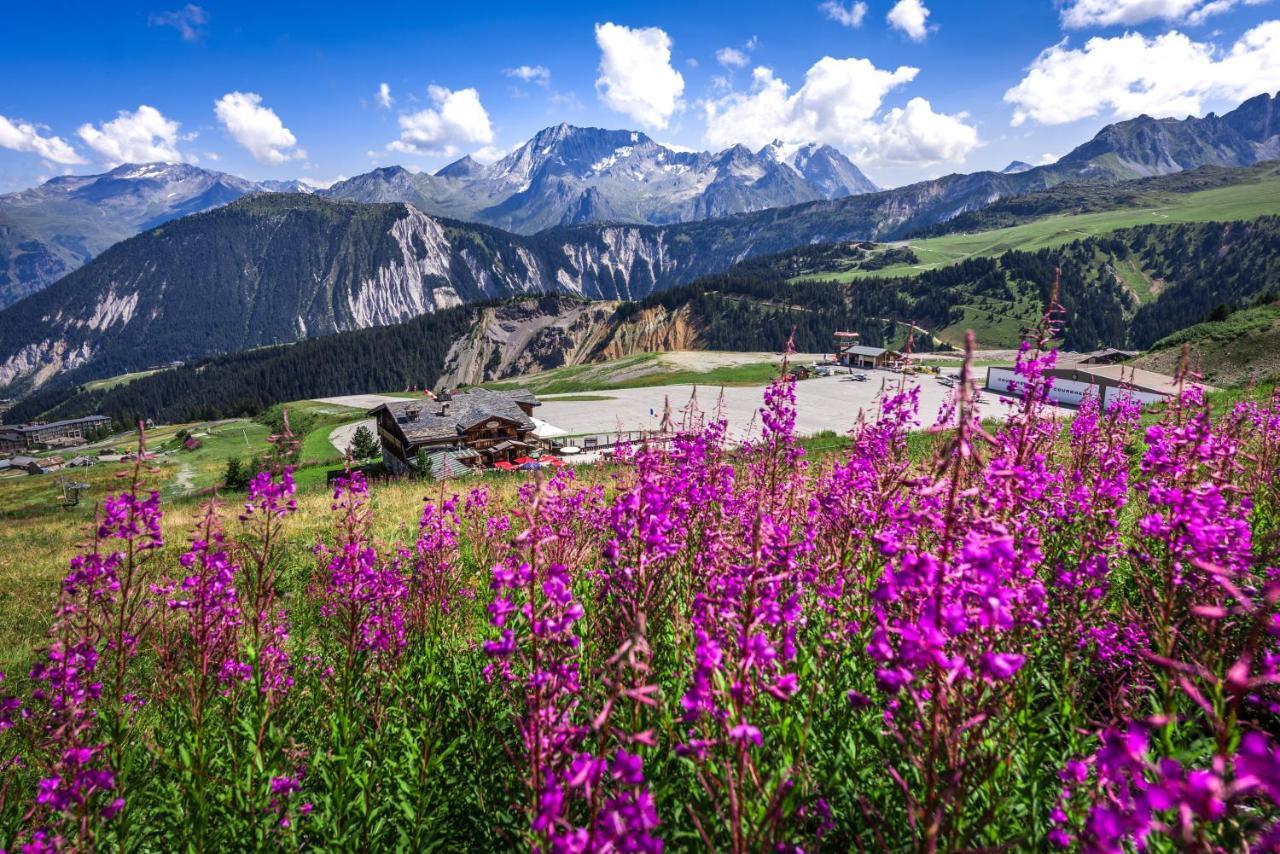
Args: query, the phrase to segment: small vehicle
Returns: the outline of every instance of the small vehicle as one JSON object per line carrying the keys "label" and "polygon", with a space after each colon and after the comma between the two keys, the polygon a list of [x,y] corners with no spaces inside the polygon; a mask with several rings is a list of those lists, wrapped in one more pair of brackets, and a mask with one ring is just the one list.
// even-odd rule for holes
{"label": "small vehicle", "polygon": [[864,373],[853,373],[850,378],[851,380],[861,382],[865,382],[869,380],[869,377]]}

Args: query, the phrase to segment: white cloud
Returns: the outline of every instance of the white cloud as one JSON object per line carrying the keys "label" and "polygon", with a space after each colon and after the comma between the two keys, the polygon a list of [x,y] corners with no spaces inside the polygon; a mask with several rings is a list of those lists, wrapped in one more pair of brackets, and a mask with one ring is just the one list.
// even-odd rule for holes
{"label": "white cloud", "polygon": [[1203,23],[1208,17],[1227,12],[1239,4],[1260,5],[1268,0],[1068,0],[1061,13],[1062,25],[1068,28],[1077,28],[1140,24],[1150,20],[1183,21],[1196,25]]}
{"label": "white cloud", "polygon": [[1049,165],[1057,162],[1060,158],[1060,156],[1053,153],[1046,153],[1041,156],[1037,162],[1037,165]]}
{"label": "white cloud", "polygon": [[12,120],[0,114],[0,148],[35,154],[50,162],[67,165],[74,164],[82,164],[87,162],[65,141],[59,137],[42,135],[38,126],[16,119]]}
{"label": "white cloud", "polygon": [[1194,41],[1176,29],[1149,39],[1136,32],[1112,38],[1093,37],[1081,49],[1069,49],[1064,41],[1041,52],[1021,81],[1005,93],[1004,100],[1016,106],[1012,123],[1017,126],[1029,119],[1042,124],[1055,125],[1104,114],[1114,118],[1128,118],[1144,113],[1162,116],[1200,114],[1205,101],[1212,98],[1233,102],[1280,88],[1280,21],[1268,21],[1248,31],[1226,51],[1211,43]]}
{"label": "white cloud", "polygon": [[262,106],[262,97],[256,93],[235,91],[226,94],[215,103],[215,114],[234,140],[249,151],[257,162],[267,165],[280,165],[292,159],[305,159],[307,153],[297,147],[297,139],[272,109]]}
{"label": "white cloud", "polygon": [[207,11],[201,7],[193,4],[189,4],[182,9],[150,15],[148,21],[149,26],[173,27],[178,30],[184,40],[189,41],[196,41],[202,34],[202,26],[210,20]]}
{"label": "white cloud", "polygon": [[187,159],[177,148],[180,124],[166,117],[153,107],[141,104],[132,114],[126,110],[119,111],[117,117],[98,128],[87,122],[78,129],[77,134],[107,165],[114,166],[124,163],[181,162]]}
{"label": "white cloud", "polygon": [[327,189],[337,183],[346,180],[347,176],[343,175],[336,176],[338,177],[327,179],[318,179],[307,177],[302,177],[298,179],[299,183],[313,189]]}
{"label": "white cloud", "polygon": [[606,106],[652,128],[666,129],[671,117],[681,105],[680,98],[684,89],[684,78],[671,65],[671,39],[665,31],[654,27],[634,29],[611,23],[603,23],[595,26],[596,41],[601,51],[599,75],[595,83],[599,99]]}
{"label": "white cloud", "polygon": [[927,19],[930,14],[930,10],[924,6],[922,0],[898,0],[885,18],[892,27],[901,31],[914,41],[924,41],[928,33]]}
{"label": "white cloud", "polygon": [[510,153],[510,150],[499,146],[487,145],[471,152],[471,157],[476,161],[487,164],[498,160]]}
{"label": "white cloud", "polygon": [[853,2],[847,9],[842,3],[835,0],[825,0],[818,8],[827,18],[849,28],[860,28],[868,10],[866,2]]}
{"label": "white cloud", "polygon": [[718,63],[726,67],[739,68],[746,66],[749,62],[749,58],[745,52],[731,47],[725,47],[716,51],[715,56]]}
{"label": "white cloud", "polygon": [[376,103],[382,108],[389,109],[396,100],[391,94],[389,83],[381,82],[375,96]]}
{"label": "white cloud", "polygon": [[952,115],[935,112],[925,98],[912,98],[904,108],[895,108],[881,115],[882,102],[891,91],[914,80],[920,70],[905,65],[892,71],[879,69],[866,59],[824,57],[807,71],[803,85],[794,92],[767,67],[756,67],[750,92],[734,92],[704,104],[707,143],[718,149],[740,142],[756,148],[776,138],[788,143],[819,142],[836,146],[860,162],[880,164],[922,164],[962,161],[978,144],[978,135],[964,113]]}
{"label": "white cloud", "polygon": [[538,65],[533,66],[527,65],[522,65],[517,67],[505,69],[503,73],[507,76],[529,83],[534,83],[540,86],[546,87],[550,85],[551,74],[550,70],[544,66]]}
{"label": "white cloud", "polygon": [[659,142],[660,145],[672,151],[680,153],[696,153],[696,149],[691,147],[675,143],[667,142]]}
{"label": "white cloud", "polygon": [[401,153],[455,155],[465,146],[473,145],[486,146],[492,143],[494,136],[489,116],[482,104],[476,89],[468,88],[454,91],[433,84],[427,89],[434,106],[414,113],[401,115],[399,119],[401,130],[400,138],[390,143],[387,148]]}

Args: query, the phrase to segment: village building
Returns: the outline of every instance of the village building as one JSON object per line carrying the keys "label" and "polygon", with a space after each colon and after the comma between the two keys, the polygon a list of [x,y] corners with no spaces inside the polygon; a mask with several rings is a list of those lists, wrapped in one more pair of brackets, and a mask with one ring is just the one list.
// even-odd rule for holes
{"label": "village building", "polygon": [[431,465],[431,475],[438,477],[450,477],[499,462],[508,463],[537,449],[537,424],[531,413],[540,401],[527,390],[493,391],[478,388],[432,399],[425,398],[382,404],[369,412],[376,420],[385,464],[392,473],[404,475],[416,470],[420,457]]}
{"label": "village building", "polygon": [[[1099,365],[1076,363],[1044,371],[1045,375],[1053,378],[1054,382],[1048,396],[1050,401],[1078,407],[1087,395],[1097,395],[1104,408],[1127,394],[1142,404],[1160,403],[1178,394],[1179,387],[1175,378],[1154,372],[1118,365]],[[1019,386],[1026,381],[1016,375],[1012,366],[987,368],[986,388],[995,392],[1016,394]]]}
{"label": "village building", "polygon": [[84,443],[87,434],[110,424],[110,419],[99,414],[82,418],[43,423],[0,426],[0,453],[51,447],[66,447]]}
{"label": "village building", "polygon": [[63,462],[62,458],[55,456],[40,458],[28,456],[16,456],[0,462],[0,470],[9,471],[22,471],[32,475],[43,474],[56,471],[63,467]]}
{"label": "village building", "polygon": [[1096,365],[1111,365],[1127,361],[1139,355],[1138,351],[1129,351],[1112,348],[1105,348],[1100,350],[1082,354],[1077,361],[1081,364]]}
{"label": "village building", "polygon": [[856,344],[842,348],[839,352],[839,362],[847,367],[866,369],[886,369],[898,366],[904,358],[901,353],[884,348]]}

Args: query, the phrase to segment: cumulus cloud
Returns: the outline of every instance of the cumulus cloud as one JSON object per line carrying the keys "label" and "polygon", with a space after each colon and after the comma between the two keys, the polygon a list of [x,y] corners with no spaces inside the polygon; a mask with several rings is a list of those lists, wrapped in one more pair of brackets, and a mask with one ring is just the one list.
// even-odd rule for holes
{"label": "cumulus cloud", "polygon": [[859,58],[837,59],[825,56],[807,71],[803,85],[795,92],[768,67],[756,67],[750,92],[734,92],[704,103],[707,143],[718,148],[741,142],[755,148],[777,138],[790,143],[819,142],[836,146],[860,162],[876,164],[924,164],[962,161],[978,144],[978,134],[964,113],[953,115],[935,112],[927,99],[913,98],[905,106],[880,113],[884,101],[889,92],[914,80],[920,70],[906,65],[891,71],[877,68],[868,60]]}
{"label": "cumulus cloud", "polygon": [[515,78],[527,83],[534,83],[543,87],[549,86],[551,77],[551,71],[543,65],[521,65],[516,67],[505,69],[504,74],[509,77]]}
{"label": "cumulus cloud", "polygon": [[177,148],[180,124],[176,121],[167,118],[155,108],[147,105],[141,105],[132,113],[126,110],[119,111],[116,118],[97,127],[87,122],[77,130],[77,134],[107,165],[114,166],[124,163],[181,162],[187,159]]}
{"label": "cumulus cloud", "polygon": [[1260,5],[1268,0],[1069,0],[1062,9],[1061,18],[1064,27],[1077,28],[1140,24],[1150,20],[1183,21],[1195,25],[1202,23],[1211,16],[1227,12],[1238,5]]}
{"label": "cumulus cloud", "polygon": [[749,58],[744,51],[730,47],[725,47],[716,51],[715,57],[718,63],[726,67],[737,68],[745,67],[749,63]]}
{"label": "cumulus cloud", "polygon": [[189,4],[182,9],[154,14],[150,15],[148,21],[149,26],[171,27],[177,30],[185,41],[195,41],[203,34],[202,27],[209,21],[209,16],[206,10],[199,6],[193,4]]}
{"label": "cumulus cloud", "polygon": [[912,40],[919,42],[924,41],[928,34],[927,19],[930,14],[930,10],[924,6],[922,0],[898,0],[885,18],[892,27],[901,31]]}
{"label": "cumulus cloud", "polygon": [[477,161],[486,164],[494,162],[509,154],[510,150],[500,146],[488,145],[471,152],[470,156]]}
{"label": "cumulus cloud", "polygon": [[266,165],[280,165],[290,160],[306,158],[306,151],[297,148],[297,139],[272,109],[262,106],[262,97],[256,93],[235,91],[226,94],[215,103],[215,114],[232,138],[251,153],[255,160]]}
{"label": "cumulus cloud", "polygon": [[842,3],[835,0],[825,0],[818,8],[828,19],[851,28],[860,28],[868,10],[866,2],[853,2],[847,9]]}
{"label": "cumulus cloud", "polygon": [[52,163],[67,165],[83,164],[87,162],[65,141],[57,136],[44,136],[40,127],[19,119],[10,119],[0,114],[0,148],[35,154]]}
{"label": "cumulus cloud", "polygon": [[606,106],[652,128],[666,129],[672,116],[681,105],[680,98],[684,89],[684,78],[671,65],[671,39],[665,31],[655,27],[631,28],[611,23],[603,23],[595,26],[596,41],[601,51],[599,74],[595,84],[599,99]]}
{"label": "cumulus cloud", "polygon": [[391,93],[389,83],[381,82],[375,96],[375,101],[381,108],[388,109],[391,107],[395,100]]}
{"label": "cumulus cloud", "polygon": [[388,150],[404,153],[454,156],[465,146],[486,146],[492,143],[494,136],[489,116],[482,104],[476,89],[450,90],[442,86],[432,85],[427,89],[434,106],[414,113],[401,115],[399,121],[401,131],[400,138],[387,145]]}
{"label": "cumulus cloud", "polygon": [[1024,78],[1005,93],[1004,99],[1015,107],[1012,123],[1017,127],[1029,119],[1042,124],[1055,125],[1104,114],[1117,118],[1128,118],[1144,113],[1162,116],[1200,114],[1207,99],[1235,101],[1280,88],[1280,21],[1269,21],[1246,32],[1226,51],[1209,42],[1198,42],[1175,30],[1150,38],[1135,32],[1112,38],[1093,37],[1080,49],[1070,49],[1064,41],[1045,50],[1035,59]]}

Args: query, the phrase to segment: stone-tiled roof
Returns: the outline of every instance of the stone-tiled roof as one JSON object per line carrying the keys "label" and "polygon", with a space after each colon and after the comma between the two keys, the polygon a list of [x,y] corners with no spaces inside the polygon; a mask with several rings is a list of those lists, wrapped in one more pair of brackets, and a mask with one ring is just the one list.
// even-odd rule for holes
{"label": "stone-tiled roof", "polygon": [[427,453],[425,457],[429,463],[431,476],[438,479],[448,479],[462,476],[472,473],[472,469],[463,461],[478,456],[474,450],[468,449],[459,450],[447,449]]}
{"label": "stone-tiled roof", "polygon": [[527,431],[535,430],[535,424],[518,405],[522,402],[538,406],[538,400],[532,393],[522,389],[509,392],[475,389],[453,395],[448,400],[409,400],[402,402],[384,404],[371,411],[375,413],[385,409],[393,416],[407,440],[414,444],[445,441],[459,437],[467,430],[492,420],[503,420],[517,424],[520,429]]}

